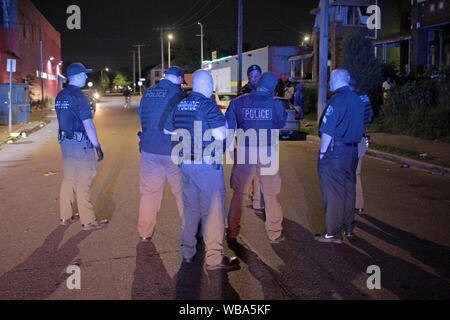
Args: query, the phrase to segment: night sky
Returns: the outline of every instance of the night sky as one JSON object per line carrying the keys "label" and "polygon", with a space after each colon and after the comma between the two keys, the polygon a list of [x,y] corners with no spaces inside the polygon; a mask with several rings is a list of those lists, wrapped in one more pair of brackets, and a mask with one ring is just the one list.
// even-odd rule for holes
{"label": "night sky", "polygon": [[[196,42],[200,52],[200,38],[195,36],[200,33],[199,21],[203,23],[205,35],[211,38],[213,42],[224,47],[230,47],[237,44],[237,24],[238,0],[201,0],[179,1],[168,0],[116,1],[93,0],[87,1],[61,0],[32,0],[35,5],[61,34],[63,57],[64,62],[80,61],[97,70],[107,66],[114,69],[126,66],[132,68],[132,44],[146,44],[142,51],[142,68],[161,63],[160,33],[152,28],[174,26],[172,33],[176,37],[171,46],[175,53],[179,43]],[[267,45],[298,45],[306,33],[311,33],[314,19],[309,12],[318,5],[319,0],[293,0],[271,1],[244,0],[244,42],[255,48],[263,47]],[[80,6],[82,13],[81,30],[67,30],[66,21],[69,16],[66,12],[68,6],[74,4]],[[205,60],[211,53],[205,51]]]}

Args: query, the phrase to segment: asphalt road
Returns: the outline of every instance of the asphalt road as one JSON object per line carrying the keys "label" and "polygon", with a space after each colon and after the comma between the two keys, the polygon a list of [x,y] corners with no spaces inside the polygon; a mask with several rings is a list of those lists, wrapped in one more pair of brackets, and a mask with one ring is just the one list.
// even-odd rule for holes
{"label": "asphalt road", "polygon": [[[106,97],[94,118],[105,155],[92,190],[92,196],[98,218],[111,220],[107,229],[93,233],[82,232],[79,223],[68,228],[58,227],[58,195],[61,182],[61,156],[56,138],[57,126],[55,122],[27,139],[0,149],[0,299],[90,299],[132,299],[171,300],[176,299],[239,300],[356,299],[450,299],[450,234],[450,179],[409,169],[400,169],[398,165],[368,158],[364,162],[364,179],[368,216],[358,218],[357,241],[339,246],[315,243],[312,235],[323,232],[324,218],[316,167],[318,146],[315,142],[281,142],[281,171],[283,186],[280,200],[284,210],[286,241],[279,245],[270,245],[265,235],[263,217],[248,209],[244,214],[239,245],[233,251],[226,247],[227,255],[237,255],[241,260],[241,270],[227,274],[204,272],[201,252],[193,266],[184,266],[179,252],[181,224],[170,189],[166,188],[155,237],[151,243],[139,244],[137,232],[139,197],[139,169],[137,100],[133,101],[135,107],[127,111],[122,108],[122,99]],[[66,271],[69,265],[78,265],[81,270],[81,290],[69,290],[65,282],[69,276]],[[367,268],[374,265],[381,269],[381,290],[369,290]],[[228,183],[231,168],[227,165],[225,178]],[[227,208],[233,195],[228,191]]]}

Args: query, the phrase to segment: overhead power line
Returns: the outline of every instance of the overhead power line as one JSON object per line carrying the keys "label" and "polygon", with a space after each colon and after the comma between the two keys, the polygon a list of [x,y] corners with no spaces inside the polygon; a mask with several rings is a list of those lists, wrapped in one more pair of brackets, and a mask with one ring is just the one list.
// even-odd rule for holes
{"label": "overhead power line", "polygon": [[197,0],[197,1],[184,15],[175,22],[169,26],[173,27],[177,25],[183,24],[186,21],[183,21],[194,9],[202,0]]}

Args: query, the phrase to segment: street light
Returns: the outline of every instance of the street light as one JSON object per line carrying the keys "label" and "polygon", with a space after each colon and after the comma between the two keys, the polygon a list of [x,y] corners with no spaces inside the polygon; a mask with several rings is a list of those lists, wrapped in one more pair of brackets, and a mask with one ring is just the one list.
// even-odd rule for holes
{"label": "street light", "polygon": [[201,36],[201,68],[203,69],[204,52],[204,48],[202,47],[204,46],[203,41],[203,27],[202,23],[198,22],[198,25],[200,25],[201,31],[200,38]]}
{"label": "street light", "polygon": [[173,40],[173,36],[174,35],[170,34],[168,36],[169,41],[168,42],[168,66],[170,69],[171,65],[171,40]]}

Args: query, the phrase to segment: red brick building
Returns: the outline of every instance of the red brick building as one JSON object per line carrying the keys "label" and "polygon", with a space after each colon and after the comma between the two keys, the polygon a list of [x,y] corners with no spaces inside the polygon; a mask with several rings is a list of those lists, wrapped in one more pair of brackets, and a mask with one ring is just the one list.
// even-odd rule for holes
{"label": "red brick building", "polygon": [[0,43],[1,47],[0,58],[0,83],[9,83],[9,73],[6,72],[6,59],[17,59],[17,72],[13,74],[13,83],[27,83],[31,85],[32,100],[50,99],[54,99],[59,91],[60,85],[59,75],[61,72],[61,41],[60,34],[46,19],[29,0],[0,0]]}

